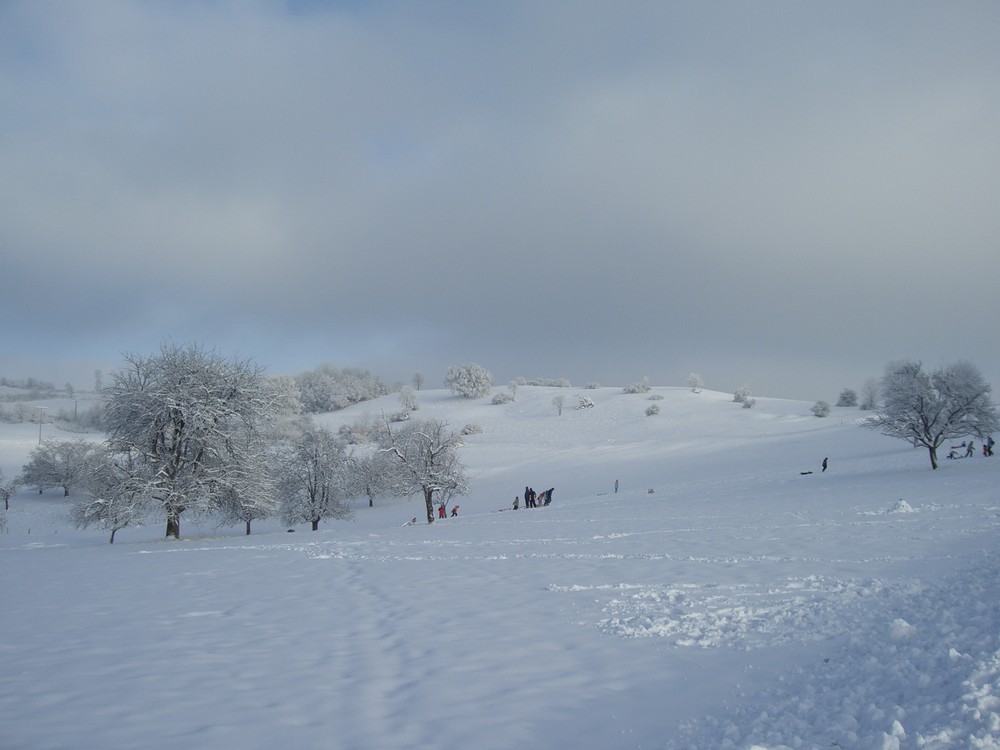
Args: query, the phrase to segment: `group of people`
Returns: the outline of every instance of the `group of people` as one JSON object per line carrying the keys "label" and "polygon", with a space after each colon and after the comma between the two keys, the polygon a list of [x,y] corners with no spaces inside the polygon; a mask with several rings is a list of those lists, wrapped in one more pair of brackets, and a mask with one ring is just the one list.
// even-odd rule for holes
{"label": "group of people", "polygon": [[[968,443],[964,442],[957,446],[951,446],[951,449],[947,457],[950,459],[957,459],[962,457],[957,451],[963,448],[965,449],[964,457],[971,457],[975,455],[975,448],[974,441],[970,440]],[[994,455],[993,447],[995,443],[993,437],[989,435],[982,445],[982,455],[985,457]]]}
{"label": "group of people", "polygon": [[[532,487],[526,486],[524,493],[524,508],[533,508],[550,505],[552,498],[554,487],[537,494]],[[513,503],[513,509],[516,510],[520,508],[520,497],[516,496]]]}
{"label": "group of people", "polygon": [[[447,514],[446,505],[443,503],[438,506],[438,518],[443,519],[447,518]],[[458,514],[459,505],[453,505],[451,512],[451,517],[456,517]]]}

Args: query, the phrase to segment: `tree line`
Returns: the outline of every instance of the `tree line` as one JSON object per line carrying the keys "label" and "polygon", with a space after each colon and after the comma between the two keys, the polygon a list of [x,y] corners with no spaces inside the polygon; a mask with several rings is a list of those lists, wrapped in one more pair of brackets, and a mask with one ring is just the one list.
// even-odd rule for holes
{"label": "tree line", "polygon": [[266,378],[261,368],[250,360],[230,359],[200,347],[165,344],[152,356],[131,355],[103,389],[105,442],[46,441],[36,449],[18,481],[44,488],[80,486],[86,496],[72,508],[72,520],[80,527],[96,525],[112,532],[145,522],[155,511],[166,521],[166,537],[180,538],[182,517],[213,517],[223,524],[243,523],[248,534],[253,520],[279,515],[285,523],[310,523],[314,531],[322,520],[349,517],[354,497],[403,496],[423,494],[428,524],[434,521],[433,507],[467,491],[467,477],[457,455],[463,439],[441,422],[417,419],[395,427],[386,417],[363,445],[353,445],[315,423],[309,415],[295,417],[299,407],[287,380]]}

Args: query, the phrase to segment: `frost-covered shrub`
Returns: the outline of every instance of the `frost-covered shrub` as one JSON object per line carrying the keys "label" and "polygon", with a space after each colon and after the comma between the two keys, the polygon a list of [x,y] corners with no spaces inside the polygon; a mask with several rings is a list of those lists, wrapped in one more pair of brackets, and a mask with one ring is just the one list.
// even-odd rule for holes
{"label": "frost-covered shrub", "polygon": [[553,397],[552,402],[553,406],[555,406],[558,416],[562,414],[565,402],[565,397],[561,394]]}
{"label": "frost-covered shrub", "polygon": [[664,397],[660,394],[651,394],[648,398],[653,401],[659,401],[664,399]]}
{"label": "frost-covered shrub", "polygon": [[648,393],[651,389],[648,378],[644,378],[641,382],[633,383],[624,387],[623,392],[627,394],[637,394]]}
{"label": "frost-covered shrub", "polygon": [[463,365],[450,367],[446,374],[444,383],[453,393],[468,398],[478,398],[488,396],[492,389],[493,375],[479,364],[471,363]]}
{"label": "frost-covered shrub", "polygon": [[572,387],[569,380],[562,378],[556,379],[536,378],[527,381],[527,385],[531,386],[552,387],[568,388]]}
{"label": "frost-covered shrub", "polygon": [[593,382],[586,384],[586,389],[593,390],[599,389],[601,387],[599,383]]}
{"label": "frost-covered shrub", "polygon": [[402,411],[394,413],[388,416],[388,419],[392,422],[402,422],[407,421],[411,418],[411,413],[406,410],[402,410]]}
{"label": "frost-covered shrub", "polygon": [[466,436],[471,435],[482,434],[484,431],[482,425],[474,424],[470,423],[465,425],[461,430],[461,434]]}
{"label": "frost-covered shrub", "polygon": [[295,377],[295,384],[298,388],[303,413],[323,413],[342,409],[348,406],[388,394],[390,390],[380,379],[368,371],[355,368],[340,369],[325,364]]}
{"label": "frost-covered shrub", "polygon": [[360,445],[368,443],[377,437],[379,429],[379,425],[371,419],[365,419],[354,423],[341,426],[338,431],[338,436],[346,443],[352,445]]}
{"label": "frost-covered shrub", "polygon": [[510,403],[515,400],[510,392],[499,392],[493,396],[492,404],[497,405],[502,405]]}
{"label": "frost-covered shrub", "polygon": [[744,386],[734,392],[733,401],[737,403],[745,404],[747,400],[751,400],[751,393],[748,387]]}
{"label": "frost-covered shrub", "polygon": [[827,402],[819,399],[813,406],[811,410],[814,415],[821,418],[829,416],[831,408]]}
{"label": "frost-covered shrub", "polygon": [[687,379],[687,383],[692,392],[699,393],[703,386],[703,380],[699,373],[691,373]]}
{"label": "frost-covered shrub", "polygon": [[593,401],[590,397],[586,396],[578,396],[578,402],[577,409],[582,409],[593,408],[595,405]]}
{"label": "frost-covered shrub", "polygon": [[652,416],[660,414],[660,406],[657,404],[652,404],[646,409],[645,414],[648,416]]}

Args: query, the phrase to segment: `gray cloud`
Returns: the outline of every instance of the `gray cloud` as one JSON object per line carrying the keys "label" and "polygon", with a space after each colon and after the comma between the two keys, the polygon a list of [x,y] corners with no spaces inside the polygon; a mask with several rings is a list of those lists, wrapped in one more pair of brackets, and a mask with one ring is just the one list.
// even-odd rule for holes
{"label": "gray cloud", "polygon": [[756,394],[829,399],[879,373],[885,361],[903,355],[936,363],[968,357],[1000,386],[1000,357],[993,348],[1000,194],[1000,57],[995,41],[1000,12],[993,4],[607,3],[321,3],[13,3],[0,6],[0,95],[16,105],[0,125],[0,229],[6,285],[0,301],[11,366],[78,360],[117,366],[122,351],[149,351],[165,338],[192,340],[256,358],[275,372],[298,371],[322,362],[370,367],[391,380],[420,370],[434,383],[452,363],[478,360],[503,381],[518,375],[623,383],[643,377],[679,385],[692,369],[722,391],[748,384]]}

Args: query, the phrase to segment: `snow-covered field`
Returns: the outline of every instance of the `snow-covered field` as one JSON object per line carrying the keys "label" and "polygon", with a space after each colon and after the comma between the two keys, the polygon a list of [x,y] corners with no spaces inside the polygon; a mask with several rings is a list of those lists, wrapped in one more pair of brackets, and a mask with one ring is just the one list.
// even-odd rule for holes
{"label": "snow-covered field", "polygon": [[[825,420],[810,415],[810,403],[763,398],[744,410],[727,394],[658,387],[660,415],[645,416],[650,399],[613,388],[590,390],[521,387],[515,403],[502,406],[421,390],[418,416],[483,427],[461,453],[473,481],[456,519],[406,527],[405,520],[423,517],[422,500],[386,500],[372,510],[359,500],[355,520],[288,532],[276,522],[257,524],[252,535],[182,522],[183,541],[165,541],[161,522],[120,532],[111,546],[104,531],[72,529],[61,493],[24,490],[14,498],[0,542],[1,621],[0,746],[6,750],[110,748],[276,748],[496,750],[511,748],[972,748],[1000,746],[1000,457],[946,461],[932,472],[925,451],[859,427],[856,409],[837,409]],[[0,425],[0,469],[15,476],[37,442],[37,425]],[[329,427],[399,409],[396,395],[318,419]],[[549,508],[506,511],[526,486],[556,489]],[[591,409],[575,410],[577,394],[594,399]],[[558,393],[567,398],[561,417],[551,402]]]}

